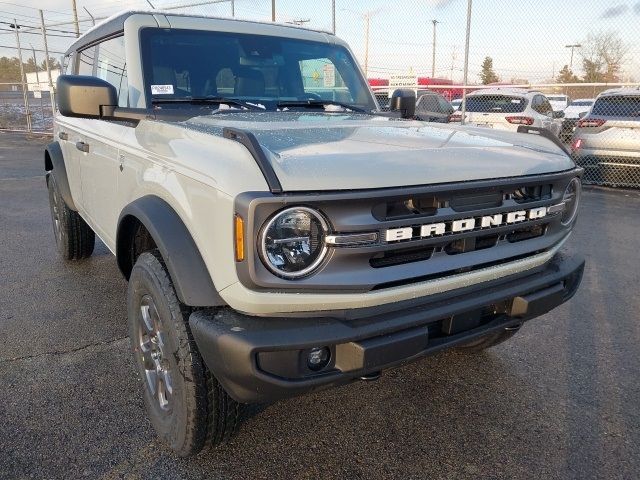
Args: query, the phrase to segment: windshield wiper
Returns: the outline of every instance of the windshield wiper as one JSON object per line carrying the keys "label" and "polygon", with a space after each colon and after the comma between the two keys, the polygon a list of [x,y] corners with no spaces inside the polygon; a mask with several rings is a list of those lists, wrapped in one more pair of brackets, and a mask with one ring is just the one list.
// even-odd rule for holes
{"label": "windshield wiper", "polygon": [[360,113],[368,113],[363,109],[346,103],[330,100],[326,100],[308,99],[310,100],[288,101],[283,101],[278,103],[277,108],[293,107],[314,108],[323,107],[328,105],[332,105],[339,106],[345,109]]}
{"label": "windshield wiper", "polygon": [[211,104],[218,105],[222,104],[232,106],[238,106],[254,110],[265,110],[265,108],[253,103],[238,100],[224,97],[215,97],[192,97],[170,98],[156,98],[152,100],[152,104],[171,103],[187,103],[193,105],[202,105]]}

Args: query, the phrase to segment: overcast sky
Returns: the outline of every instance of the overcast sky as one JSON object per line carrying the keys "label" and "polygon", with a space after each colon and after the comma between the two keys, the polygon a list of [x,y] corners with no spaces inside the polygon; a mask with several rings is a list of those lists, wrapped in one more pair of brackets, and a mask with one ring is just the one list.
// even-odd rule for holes
{"label": "overcast sky", "polygon": [[[519,78],[540,82],[548,79],[570,61],[570,50],[564,45],[583,42],[589,32],[615,31],[630,47],[623,69],[624,77],[640,81],[640,0],[542,0],[532,1],[510,0],[474,0],[471,27],[470,82],[477,81],[481,62],[486,55],[493,57],[495,69],[503,81]],[[393,73],[414,73],[431,76],[433,19],[437,19],[436,76],[458,80],[462,79],[467,0],[336,0],[336,33],[350,44],[362,65],[365,57],[365,17],[369,14],[369,77],[385,77]],[[39,24],[38,8],[45,8],[45,19],[50,31],[49,45],[50,51],[61,52],[72,42],[73,24],[53,25],[72,20],[71,0],[14,0],[0,3],[0,56],[14,56],[15,37],[9,26],[15,16],[22,27],[21,41],[23,48],[43,49],[39,32],[29,32],[29,28]],[[314,28],[331,29],[331,0],[276,0],[277,21],[310,20],[305,24]],[[146,0],[77,0],[82,32],[92,24],[84,6],[95,17],[103,17],[124,9],[150,8]],[[236,17],[270,20],[271,0],[235,0]],[[193,7],[183,11],[221,16],[231,15],[230,1],[212,5]],[[149,0],[158,8],[197,3],[205,0]],[[581,56],[576,51],[573,69],[580,75]],[[37,51],[39,60],[43,58]]]}

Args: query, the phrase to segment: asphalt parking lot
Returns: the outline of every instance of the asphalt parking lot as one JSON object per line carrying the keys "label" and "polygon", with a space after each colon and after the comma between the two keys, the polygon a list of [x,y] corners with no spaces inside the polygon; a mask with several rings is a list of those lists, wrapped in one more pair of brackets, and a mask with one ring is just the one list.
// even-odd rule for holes
{"label": "asphalt parking lot", "polygon": [[476,357],[447,352],[384,374],[378,382],[360,383],[273,404],[248,421],[229,446],[188,459],[179,459],[157,441],[145,414],[130,356],[126,330],[125,283],[117,269],[115,259],[101,243],[87,262],[66,264],[56,256],[42,169],[42,146],[45,140],[0,133],[0,478],[212,478],[219,479],[272,478],[639,478],[640,458],[640,192],[588,189],[584,194],[580,220],[568,248],[582,251],[587,260],[584,282],[575,299],[555,311],[527,324],[512,340]]}

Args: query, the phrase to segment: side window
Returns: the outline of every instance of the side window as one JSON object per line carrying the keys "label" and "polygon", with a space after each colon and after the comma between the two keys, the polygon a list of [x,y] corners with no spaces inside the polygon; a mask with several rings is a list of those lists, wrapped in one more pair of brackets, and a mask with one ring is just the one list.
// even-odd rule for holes
{"label": "side window", "polygon": [[532,104],[532,109],[536,111],[538,113],[543,114],[542,107],[542,98],[540,95],[536,95],[533,97]]}
{"label": "side window", "polygon": [[453,109],[451,105],[443,98],[439,96],[437,98],[440,106],[440,110],[442,113],[449,114]]}
{"label": "side window", "polygon": [[93,76],[94,66],[95,47],[91,47],[81,51],[77,53],[78,62],[77,71],[79,75],[84,75]]}
{"label": "side window", "polygon": [[68,75],[73,73],[73,66],[74,62],[73,61],[74,59],[73,54],[69,54],[71,55],[66,55],[63,57],[62,64],[62,70],[64,74]]}
{"label": "side window", "polygon": [[425,94],[420,96],[417,102],[416,107],[416,111],[421,112],[428,112],[439,113],[440,111],[438,100],[436,96],[432,94]]}
{"label": "side window", "polygon": [[128,81],[126,71],[126,67],[124,41],[124,37],[120,36],[100,43],[97,48],[96,71],[96,76],[104,80],[113,85],[118,93],[118,106],[123,107],[128,107]]}
{"label": "side window", "polygon": [[541,113],[548,116],[552,116],[553,114],[553,109],[549,101],[546,97],[542,96],[541,97]]}

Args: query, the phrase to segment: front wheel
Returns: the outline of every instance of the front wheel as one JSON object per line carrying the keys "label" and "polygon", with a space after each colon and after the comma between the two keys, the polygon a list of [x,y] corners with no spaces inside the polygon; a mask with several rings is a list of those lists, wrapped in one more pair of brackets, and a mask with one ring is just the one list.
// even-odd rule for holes
{"label": "front wheel", "polygon": [[147,412],[158,435],[179,455],[186,456],[199,452],[208,441],[214,445],[225,442],[233,435],[239,426],[245,406],[233,400],[208,370],[200,355],[188,325],[190,309],[180,303],[176,295],[171,279],[159,253],[153,251],[142,253],[138,258],[131,273],[128,290],[128,314],[129,334],[137,370],[142,380],[144,400]]}

